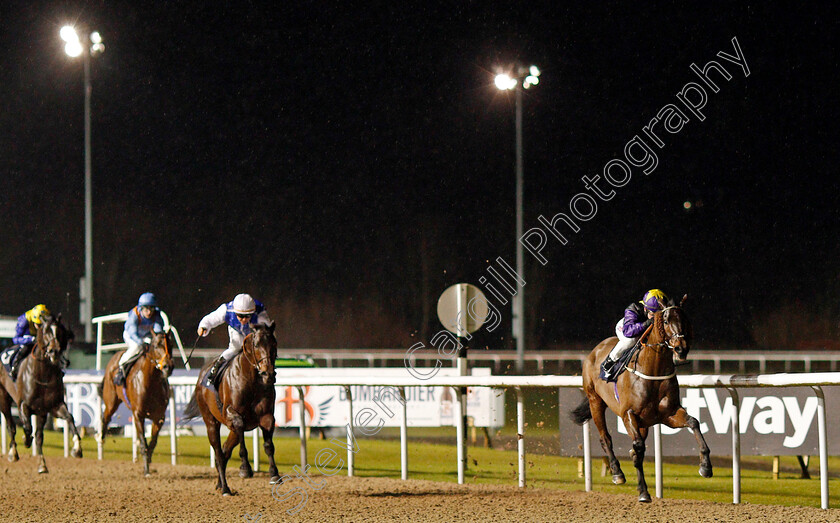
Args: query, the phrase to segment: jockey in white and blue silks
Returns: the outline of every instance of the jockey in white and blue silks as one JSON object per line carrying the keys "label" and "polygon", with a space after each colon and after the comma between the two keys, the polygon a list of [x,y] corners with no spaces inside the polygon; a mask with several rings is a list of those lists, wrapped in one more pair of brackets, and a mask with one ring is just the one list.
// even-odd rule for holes
{"label": "jockey in white and blue silks", "polygon": [[148,292],[141,295],[136,306],[129,312],[124,328],[123,337],[128,347],[119,360],[119,367],[113,379],[116,386],[124,386],[126,377],[131,365],[139,355],[142,349],[145,337],[151,332],[161,333],[165,329],[156,298],[153,293]]}
{"label": "jockey in white and blue silks", "polygon": [[199,336],[206,336],[214,328],[226,323],[228,326],[229,346],[220,356],[206,375],[206,385],[211,386],[219,369],[225,361],[229,360],[243,347],[244,339],[251,331],[251,325],[267,325],[272,324],[264,305],[247,294],[238,294],[232,301],[221,305],[214,311],[204,317],[200,322],[197,331]]}

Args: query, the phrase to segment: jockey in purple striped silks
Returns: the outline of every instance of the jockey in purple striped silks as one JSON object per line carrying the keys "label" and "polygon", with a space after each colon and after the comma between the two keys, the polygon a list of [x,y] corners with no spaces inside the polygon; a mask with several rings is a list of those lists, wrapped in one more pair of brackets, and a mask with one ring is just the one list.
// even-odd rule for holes
{"label": "jockey in purple striped silks", "polygon": [[655,313],[664,309],[669,301],[668,297],[659,289],[652,289],[645,293],[642,301],[633,303],[626,308],[623,317],[616,324],[615,331],[618,341],[603,363],[601,369],[601,376],[605,381],[611,378],[621,369],[615,368],[615,364],[626,352],[634,347],[642,335],[653,322],[653,317]]}

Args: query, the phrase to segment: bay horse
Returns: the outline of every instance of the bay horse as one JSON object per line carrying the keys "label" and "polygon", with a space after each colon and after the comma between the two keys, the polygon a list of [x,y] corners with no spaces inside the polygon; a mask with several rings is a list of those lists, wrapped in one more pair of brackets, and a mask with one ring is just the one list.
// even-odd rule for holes
{"label": "bay horse", "polygon": [[687,413],[680,403],[679,388],[676,372],[676,364],[685,362],[692,336],[691,326],[682,306],[688,296],[684,296],[679,306],[670,306],[654,314],[653,323],[641,338],[641,348],[626,365],[627,372],[622,373],[614,384],[599,379],[600,364],[617,342],[617,337],[608,338],[596,346],[583,363],[583,389],[586,396],[582,402],[571,414],[572,421],[580,425],[592,418],[599,432],[601,446],[608,457],[613,483],[625,484],[625,477],[613,451],[612,440],[606,426],[605,411],[607,407],[621,419],[633,441],[631,454],[637,471],[639,502],[651,502],[643,472],[646,436],[650,427],[661,423],[672,428],[688,427],[693,433],[700,449],[700,475],[707,478],[713,476],[709,449],[701,433],[698,420]]}
{"label": "bay horse", "polygon": [[[37,417],[34,429],[35,452],[39,459],[38,473],[48,473],[42,450],[43,438],[43,430],[48,414],[52,414],[55,418],[64,420],[73,434],[72,457],[82,458],[80,437],[72,416],[66,405],[64,397],[63,371],[61,367],[61,358],[69,343],[73,338],[73,333],[61,323],[61,316],[44,318],[36,333],[36,339],[32,352],[21,363],[17,381],[13,382],[4,369],[0,370],[0,384],[6,393],[18,406],[25,436],[24,443],[27,448],[31,446],[33,438],[32,413]],[[15,423],[11,416],[10,406],[7,401],[0,401],[4,414],[7,419],[11,441],[9,460],[14,461],[18,459],[15,437]]]}
{"label": "bay horse", "polygon": [[[270,485],[278,483],[280,479],[274,458],[273,432],[275,424],[274,412],[275,406],[275,381],[274,362],[278,353],[273,323],[267,326],[251,325],[252,332],[245,337],[242,350],[233,358],[219,381],[218,394],[202,385],[204,378],[212,362],[208,362],[201,371],[198,383],[184,414],[185,421],[201,415],[205,423],[209,441],[215,453],[218,478],[216,487],[225,497],[232,494],[226,480],[226,467],[234,448],[238,443],[241,462],[239,475],[243,478],[253,477],[253,471],[249,462],[244,432],[260,427],[264,438],[264,448],[269,460]],[[230,434],[222,447],[220,431],[222,423],[229,428]]]}
{"label": "bay horse", "polygon": [[[150,341],[146,344],[137,361],[133,364],[126,377],[125,387],[119,387],[113,384],[113,377],[119,369],[119,360],[125,351],[121,351],[112,356],[105,369],[103,381],[99,388],[99,392],[105,407],[96,439],[101,446],[104,442],[107,426],[120,403],[124,403],[131,411],[144,463],[144,476],[150,477],[149,468],[160,430],[164,423],[166,410],[170,394],[170,386],[168,380],[173,368],[172,351],[173,342],[169,330],[162,333],[150,332]],[[147,442],[145,435],[145,421],[148,417],[152,422],[151,439]]]}

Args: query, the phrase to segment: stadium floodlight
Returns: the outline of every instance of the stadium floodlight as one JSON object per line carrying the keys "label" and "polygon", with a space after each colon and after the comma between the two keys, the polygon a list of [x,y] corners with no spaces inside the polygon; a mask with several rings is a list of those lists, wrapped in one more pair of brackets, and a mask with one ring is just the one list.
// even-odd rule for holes
{"label": "stadium floodlight", "polygon": [[91,156],[91,118],[90,101],[92,89],[90,75],[90,57],[105,51],[101,34],[97,31],[90,32],[84,43],[74,27],[69,24],[60,29],[59,35],[65,43],[65,53],[72,58],[83,57],[85,106],[84,111],[85,202],[85,275],[80,281],[80,320],[85,326],[85,341],[93,341],[92,325],[93,307],[93,289],[92,230],[92,179]]}
{"label": "stadium floodlight", "polygon": [[74,27],[69,25],[65,25],[67,26],[62,27],[60,31],[60,35],[61,39],[67,43],[74,42],[78,42],[79,38],[77,33]]}
{"label": "stadium floodlight", "polygon": [[517,352],[516,369],[519,373],[524,372],[525,335],[524,300],[524,287],[520,279],[524,282],[524,261],[523,244],[519,239],[523,237],[523,181],[524,177],[522,143],[522,90],[538,84],[541,72],[537,66],[525,67],[517,64],[514,68],[516,76],[504,73],[498,74],[495,78],[495,86],[501,90],[513,90],[515,94],[516,117],[515,115],[516,132],[516,270],[518,274],[516,293],[513,297],[512,307],[513,311],[512,333],[516,343]]}

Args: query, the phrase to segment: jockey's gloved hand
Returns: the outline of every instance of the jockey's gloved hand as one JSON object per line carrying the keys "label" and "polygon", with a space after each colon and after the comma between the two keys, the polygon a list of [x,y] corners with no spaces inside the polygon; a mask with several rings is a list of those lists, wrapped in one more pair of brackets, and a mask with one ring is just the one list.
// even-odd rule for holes
{"label": "jockey's gloved hand", "polygon": [[648,318],[643,324],[644,328],[646,329],[652,325],[653,325],[653,318]]}
{"label": "jockey's gloved hand", "polygon": [[143,343],[146,344],[150,344],[152,340],[151,336],[148,335],[143,338]]}

